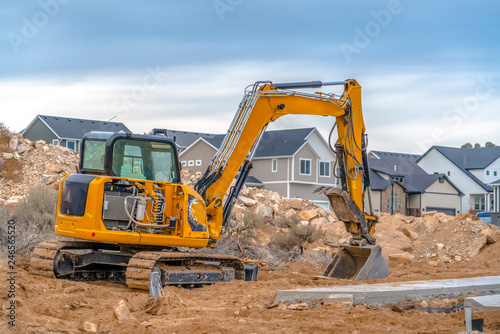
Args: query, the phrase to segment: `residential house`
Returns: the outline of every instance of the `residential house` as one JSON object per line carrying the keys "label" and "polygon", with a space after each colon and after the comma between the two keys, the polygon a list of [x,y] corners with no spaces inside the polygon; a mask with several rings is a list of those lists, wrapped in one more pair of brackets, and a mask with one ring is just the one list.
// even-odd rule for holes
{"label": "residential house", "polygon": [[464,192],[464,196],[462,199],[462,211],[474,213],[478,211],[484,211],[493,210],[494,204],[493,188],[489,184],[500,178],[500,147],[492,147],[472,148],[468,149],[438,146],[432,146],[417,162],[419,166],[429,173],[442,173],[446,174],[448,178]]}
{"label": "residential house", "polygon": [[[419,216],[426,211],[437,211],[452,215],[462,212],[461,201],[463,194],[458,187],[453,184],[445,174],[427,174],[416,162],[421,156],[411,154],[395,153],[391,152],[371,151],[369,155],[369,162],[373,211],[379,212],[400,213],[410,215]],[[368,207],[367,200],[364,208]]]}
{"label": "residential house", "polygon": [[177,146],[179,152],[181,152],[190,146],[196,141],[201,138],[206,140],[210,140],[217,136],[219,137],[224,135],[206,133],[198,132],[194,132],[174,130],[154,128],[147,134],[154,135],[163,135],[173,139]]}
{"label": "residential house", "polygon": [[74,150],[79,151],[80,142],[84,134],[90,131],[127,132],[131,132],[123,123],[117,122],[103,121],[64,117],[43,115],[37,115],[27,127],[21,132],[26,139],[33,140],[43,140],[50,144],[63,146]]}
{"label": "residential house", "polygon": [[491,208],[490,209],[495,212],[500,212],[500,179],[498,179],[488,184],[492,187],[493,191],[493,207]]}
{"label": "residential house", "polygon": [[[314,190],[320,186],[336,186],[339,182],[333,175],[332,170],[335,160],[335,155],[329,148],[328,144],[316,128],[295,129],[270,131],[265,132],[255,153],[253,161],[253,166],[247,179],[246,185],[255,186],[275,191],[286,197],[292,198],[296,197],[309,199],[321,205],[328,206],[328,201],[323,194],[313,194]],[[201,136],[188,147],[183,150],[180,154],[181,165],[191,170],[204,172],[210,163],[214,155],[220,146],[225,135],[216,135],[211,137]]]}

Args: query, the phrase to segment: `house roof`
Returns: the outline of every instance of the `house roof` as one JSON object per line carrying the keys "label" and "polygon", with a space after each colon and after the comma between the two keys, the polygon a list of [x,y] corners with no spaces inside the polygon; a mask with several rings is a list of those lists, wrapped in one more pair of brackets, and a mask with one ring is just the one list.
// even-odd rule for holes
{"label": "house roof", "polygon": [[260,180],[253,176],[247,176],[246,181],[245,179],[245,184],[249,186],[262,186],[263,184]]}
{"label": "house roof", "polygon": [[[131,132],[123,123],[117,122],[102,121],[85,119],[43,115],[38,115],[34,120],[39,119],[49,127],[54,133],[54,134],[60,138],[76,139],[78,140],[82,138],[87,132],[92,131],[120,132],[121,131],[130,133]],[[33,122],[22,132],[26,132],[34,122]]]}
{"label": "house roof", "polygon": [[373,150],[369,152],[375,155],[378,159],[387,158],[393,158],[404,159],[408,160],[412,162],[416,162],[416,160],[420,158],[420,155],[415,154],[399,153],[394,152],[376,151]]}
{"label": "house roof", "polygon": [[469,149],[439,146],[433,146],[416,161],[418,162],[434,148],[460,169],[474,181],[484,189],[487,191],[492,191],[491,187],[484,183],[469,171],[475,169],[484,169],[500,157],[500,147],[493,147],[471,148]]}
{"label": "house roof", "polygon": [[394,156],[381,154],[379,159],[373,158],[369,158],[369,162],[371,183],[371,188],[374,190],[385,190],[391,183],[391,181],[385,179],[378,174],[380,173],[385,174],[391,177],[392,176],[404,177],[404,182],[397,182],[409,193],[423,193],[426,189],[440,178],[444,178],[462,195],[464,194],[443,174],[428,174],[419,166],[413,161],[414,157]]}
{"label": "house roof", "polygon": [[217,136],[221,136],[224,137],[224,135],[207,133],[197,132],[182,131],[178,130],[160,129],[152,129],[149,133],[161,133],[173,139],[180,148],[186,148],[192,145],[196,141],[201,137],[207,141]]}
{"label": "house roof", "polygon": [[204,138],[205,142],[206,141],[213,146],[218,149],[221,145],[225,137],[225,135],[221,134],[220,135],[216,135],[211,138]]}
{"label": "house roof", "polygon": [[302,128],[298,129],[291,129],[283,130],[267,131],[264,133],[260,143],[256,150],[255,157],[258,158],[284,156],[292,156],[306,143],[306,137],[316,128]]}
{"label": "house roof", "polygon": [[404,157],[395,157],[391,156],[389,157],[384,157],[379,159],[371,158],[369,160],[369,167],[377,171],[388,175],[397,176],[425,175],[428,175],[422,168],[413,161]]}
{"label": "house roof", "polygon": [[500,179],[497,180],[490,183],[488,184],[491,185],[500,185]]}
{"label": "house roof", "polygon": [[[298,129],[292,129],[268,131],[264,132],[260,143],[255,152],[254,158],[281,157],[293,156],[306,142],[307,138],[312,131],[315,131],[315,128],[302,128]],[[213,135],[209,137],[200,137],[205,141],[217,149],[221,146],[225,135],[219,134],[221,135]]]}

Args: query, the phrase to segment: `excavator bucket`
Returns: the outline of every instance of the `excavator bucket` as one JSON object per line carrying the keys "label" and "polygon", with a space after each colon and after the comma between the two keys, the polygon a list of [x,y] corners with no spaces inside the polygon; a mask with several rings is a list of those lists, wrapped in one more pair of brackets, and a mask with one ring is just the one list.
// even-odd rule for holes
{"label": "excavator bucket", "polygon": [[345,243],[340,245],[336,255],[332,261],[327,267],[323,275],[324,276],[343,279],[362,280],[380,279],[388,276],[388,265],[386,261],[382,256],[381,251],[381,246],[375,245],[353,246]]}
{"label": "excavator bucket", "polygon": [[363,235],[371,239],[371,244],[362,239],[358,240],[358,246],[354,242],[341,244],[334,258],[325,271],[323,276],[345,279],[361,280],[380,279],[388,276],[388,266],[387,262],[382,256],[381,247],[375,244],[375,239],[373,238],[375,218],[367,222],[365,216],[356,204],[344,190],[337,188],[321,189],[320,191],[328,197],[332,208],[338,219],[344,222],[348,231],[354,235]]}

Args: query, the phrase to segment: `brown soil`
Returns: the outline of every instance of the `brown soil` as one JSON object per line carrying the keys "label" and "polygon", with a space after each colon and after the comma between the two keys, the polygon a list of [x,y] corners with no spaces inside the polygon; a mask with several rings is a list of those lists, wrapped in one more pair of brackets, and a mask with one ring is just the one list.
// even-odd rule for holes
{"label": "brown soil", "polygon": [[[273,304],[277,290],[310,287],[330,286],[362,283],[332,279],[328,280],[315,278],[322,270],[307,262],[292,263],[284,271],[261,271],[257,282],[232,281],[192,290],[170,287],[164,289],[165,296],[155,301],[145,292],[131,290],[121,285],[101,282],[85,283],[43,278],[29,273],[27,260],[23,259],[17,268],[16,283],[17,315],[15,333],[82,333],[85,322],[95,323],[101,333],[389,333],[456,333],[464,331],[464,312],[431,314],[418,310],[412,310],[402,313],[392,310],[390,306],[378,308],[364,305],[358,305],[349,309],[334,305],[328,305],[301,311],[268,307]],[[500,275],[500,243],[486,246],[471,262],[445,264],[435,267],[425,262],[407,264],[390,261],[390,274],[388,278],[372,282],[394,282],[496,275]],[[485,332],[500,333],[500,311],[488,312],[474,312],[474,318],[485,318]],[[6,259],[2,259],[0,270],[0,302],[5,310],[7,301],[7,276]],[[114,308],[122,298],[126,303],[134,319],[119,322],[114,313]],[[451,305],[458,300],[446,300],[427,304],[440,306]],[[0,332],[6,333],[8,329],[3,311]]]}

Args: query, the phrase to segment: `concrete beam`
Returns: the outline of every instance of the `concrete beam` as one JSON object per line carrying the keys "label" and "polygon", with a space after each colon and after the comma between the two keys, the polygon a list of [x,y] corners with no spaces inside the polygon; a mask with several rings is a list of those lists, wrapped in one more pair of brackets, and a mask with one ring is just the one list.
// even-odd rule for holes
{"label": "concrete beam", "polygon": [[474,297],[466,297],[464,302],[469,302],[474,311],[487,311],[500,310],[500,294],[495,294],[497,295],[493,295]]}
{"label": "concrete beam", "polygon": [[368,284],[328,287],[320,288],[289,290],[279,290],[275,302],[287,304],[295,303],[308,302],[325,298],[331,295],[340,294],[349,294],[353,296],[354,300],[354,304],[365,304],[379,306],[407,301],[428,300],[436,299],[453,298],[470,294],[488,295],[500,293],[500,276],[490,276],[488,277],[479,277],[459,279],[454,279],[390,283]]}

